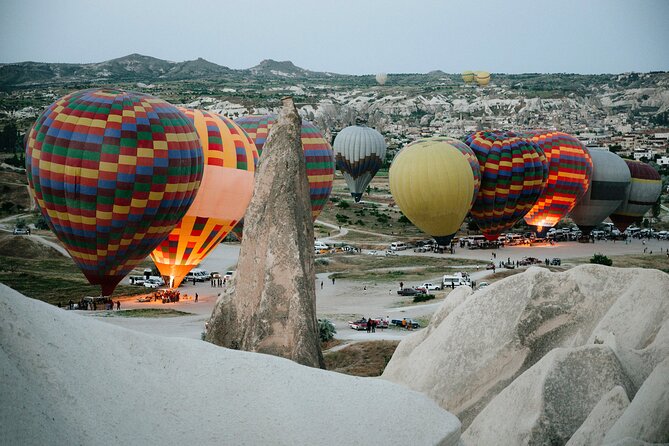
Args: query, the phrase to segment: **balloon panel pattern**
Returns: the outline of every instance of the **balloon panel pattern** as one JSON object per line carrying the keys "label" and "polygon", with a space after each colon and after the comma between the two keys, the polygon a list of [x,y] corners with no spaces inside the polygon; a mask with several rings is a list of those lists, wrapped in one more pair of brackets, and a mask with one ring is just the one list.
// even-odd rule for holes
{"label": "balloon panel pattern", "polygon": [[101,285],[103,295],[110,295],[118,283],[164,239],[183,216],[195,197],[203,172],[203,156],[196,130],[182,113],[163,100],[147,95],[107,89],[90,89],[76,92],[59,99],[43,112],[31,129],[27,138],[26,159],[28,180],[36,201],[47,222],[91,283]]}
{"label": "balloon panel pattern", "polygon": [[643,162],[624,159],[630,171],[631,177],[630,186],[626,198],[610,217],[611,220],[619,230],[623,231],[634,222],[640,220],[656,202],[662,191],[662,182],[661,177],[657,171],[651,166]]}
{"label": "balloon panel pattern", "polygon": [[197,110],[181,109],[195,127],[200,137],[204,155],[204,173],[201,186],[193,204],[179,223],[170,233],[168,237],[151,254],[152,259],[170,286],[177,287],[189,271],[200,263],[225,237],[242,218],[250,201],[252,195],[255,168],[258,158],[256,147],[247,134],[233,121],[214,113]]}
{"label": "balloon panel pattern", "polygon": [[504,231],[509,229],[532,208],[543,190],[548,174],[546,158],[539,146],[510,132],[481,131],[467,136],[466,143],[474,152],[478,159],[481,171],[481,184],[477,198],[471,210],[471,215],[485,236],[493,241]]}
{"label": "balloon panel pattern", "polygon": [[537,202],[524,217],[525,223],[543,228],[549,228],[554,226],[570,212],[587,190],[592,172],[592,159],[579,140],[570,135],[558,131],[533,130],[521,133],[520,135],[535,143],[543,150],[548,162],[548,176],[546,184]]}

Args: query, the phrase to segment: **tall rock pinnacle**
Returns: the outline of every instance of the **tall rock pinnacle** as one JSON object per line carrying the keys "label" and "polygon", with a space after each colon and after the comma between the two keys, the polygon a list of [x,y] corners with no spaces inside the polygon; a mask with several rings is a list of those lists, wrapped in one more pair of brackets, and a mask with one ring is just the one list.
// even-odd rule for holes
{"label": "tall rock pinnacle", "polygon": [[244,218],[244,233],[234,286],[221,296],[217,302],[207,327],[206,340],[225,347],[280,356],[308,366],[323,368],[315,306],[314,235],[307,177],[300,137],[301,121],[291,97],[284,99],[278,121],[273,127],[266,142],[257,172],[253,196]]}

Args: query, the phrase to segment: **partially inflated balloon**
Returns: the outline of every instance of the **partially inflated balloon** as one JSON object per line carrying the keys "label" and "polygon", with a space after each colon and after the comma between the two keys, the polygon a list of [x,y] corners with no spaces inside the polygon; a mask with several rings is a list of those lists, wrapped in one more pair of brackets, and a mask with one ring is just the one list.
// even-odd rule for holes
{"label": "partially inflated balloon", "polygon": [[75,92],[60,99],[48,107],[39,117],[27,137],[26,158],[28,181],[43,216],[91,284],[100,284],[103,295],[110,295],[118,283],[166,237],[183,216],[193,201],[202,177],[203,156],[196,130],[183,113],[164,101],[148,95],[107,89],[92,89]]}
{"label": "partially inflated balloon", "polygon": [[480,131],[468,136],[466,140],[467,145],[473,149],[479,161],[481,172],[481,184],[477,198],[470,214],[488,240],[496,240],[500,233],[509,229],[533,207],[542,191],[548,175],[548,169],[545,155],[539,146],[510,132]]}
{"label": "partially inflated balloon", "polygon": [[631,178],[630,171],[624,161],[617,154],[601,149],[588,149],[593,163],[593,169],[589,189],[570,212],[570,216],[574,222],[582,231],[584,235],[589,234],[592,229],[603,221],[620,206],[627,194]]}
{"label": "partially inflated balloon", "polygon": [[458,230],[476,198],[480,183],[479,164],[473,151],[465,144],[458,140],[443,137],[418,140],[406,146],[396,155],[389,172],[390,189],[394,199],[406,217],[419,228],[435,238],[440,245],[447,245]]}
{"label": "partially inflated balloon", "polygon": [[636,221],[641,220],[644,216],[656,202],[662,191],[662,182],[661,177],[657,171],[651,166],[645,163],[639,161],[625,160],[631,175],[631,182],[625,199],[619,207],[610,215],[610,219],[620,231],[623,231],[629,226]]}
{"label": "partially inflated balloon", "polygon": [[489,72],[481,71],[477,71],[475,74],[475,79],[478,85],[481,86],[486,86],[489,84],[491,76]]}
{"label": "partially inflated balloon", "polygon": [[220,242],[242,218],[250,201],[253,191],[255,166],[258,156],[255,146],[250,138],[240,127],[230,120],[217,114],[198,110],[180,109],[194,125],[200,137],[204,155],[204,173],[199,191],[191,207],[165,240],[151,253],[151,257],[170,287],[177,287],[192,268],[198,265]]}
{"label": "partially inflated balloon", "polygon": [[382,135],[374,129],[364,126],[352,126],[344,128],[336,137],[333,144],[338,169],[342,172],[350,191],[356,202],[360,201],[363,193],[384,162],[387,145]]}
{"label": "partially inflated balloon", "polygon": [[592,170],[592,161],[589,154],[583,145],[573,136],[557,131],[536,130],[524,132],[520,135],[539,145],[546,156],[548,164],[548,178],[545,186],[537,202],[524,217],[525,222],[530,225],[537,226],[539,231],[554,226],[571,211],[576,204],[578,199],[587,191]]}
{"label": "partially inflated balloon", "polygon": [[386,73],[380,73],[376,74],[376,80],[379,85],[384,85],[386,82],[388,77]]}
{"label": "partially inflated balloon", "polygon": [[463,72],[462,73],[462,78],[465,83],[471,83],[473,82],[475,77],[475,73],[472,71],[465,71]]}

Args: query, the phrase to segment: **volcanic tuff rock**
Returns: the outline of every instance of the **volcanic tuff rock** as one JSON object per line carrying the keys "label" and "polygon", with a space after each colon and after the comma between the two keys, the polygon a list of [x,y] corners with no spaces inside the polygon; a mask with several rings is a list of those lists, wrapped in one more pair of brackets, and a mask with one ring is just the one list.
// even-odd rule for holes
{"label": "volcanic tuff rock", "polygon": [[[507,278],[475,293],[464,287],[451,293],[434,316],[427,329],[412,335],[400,344],[384,372],[384,378],[426,393],[443,407],[457,415],[465,427],[508,386],[555,348],[573,348],[602,344],[614,354],[624,375],[626,392],[633,405],[636,392],[653,371],[669,354],[669,275],[658,270],[610,268],[598,265],[582,265],[562,273],[553,273],[543,268],[534,267],[521,274]],[[598,366],[600,359],[580,364],[574,361],[574,366],[583,370]],[[507,420],[501,418],[496,421],[504,425]],[[608,392],[615,386],[609,387],[601,391]]]}
{"label": "volcanic tuff rock", "polygon": [[623,387],[617,385],[605,395],[602,398],[593,409],[577,431],[574,433],[566,444],[566,446],[587,446],[597,444],[601,444],[607,432],[621,415],[629,405],[629,400]]}
{"label": "volcanic tuff rock", "polygon": [[[223,349],[199,340],[153,336],[118,327],[28,298],[0,283],[0,445],[48,445],[339,445],[353,438],[390,438],[400,444],[456,446],[459,436],[459,421],[425,396],[382,380],[364,379],[302,366],[282,358]],[[393,401],[393,404],[378,404],[371,410],[353,410],[349,403],[362,397],[374,401]],[[412,409],[399,412],[398,406]]]}
{"label": "volcanic tuff rock", "polygon": [[209,321],[206,336],[207,341],[226,347],[281,356],[309,366],[323,367],[315,308],[314,235],[306,170],[300,137],[301,120],[291,99],[285,99],[283,108],[267,139],[257,172],[254,193],[244,219],[244,232],[234,289],[219,298]]}

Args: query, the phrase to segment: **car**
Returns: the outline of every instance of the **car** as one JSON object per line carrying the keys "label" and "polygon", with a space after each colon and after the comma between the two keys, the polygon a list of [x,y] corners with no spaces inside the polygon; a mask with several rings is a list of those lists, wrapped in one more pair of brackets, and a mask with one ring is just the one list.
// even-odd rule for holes
{"label": "car", "polygon": [[232,279],[234,274],[234,271],[226,271],[225,275],[225,279],[228,281]]}
{"label": "car", "polygon": [[154,278],[151,278],[143,282],[144,287],[149,288],[157,288],[163,285],[164,283],[161,278],[161,280],[160,281]]}
{"label": "car", "polygon": [[550,264],[553,265],[560,266],[561,264],[561,259],[559,258],[553,258],[550,260]]}
{"label": "car", "polygon": [[394,251],[388,250],[386,250],[384,254],[386,256],[398,256],[398,253]]}
{"label": "car", "polygon": [[518,261],[519,266],[520,265],[527,265],[538,264],[543,263],[540,259],[533,257],[525,257]]}
{"label": "car", "polygon": [[479,290],[484,288],[490,285],[488,284],[490,283],[483,281],[485,282],[480,282],[477,287],[478,290],[479,288]]}
{"label": "car", "polygon": [[399,295],[406,296],[413,296],[417,294],[424,294],[423,290],[408,287],[397,291],[398,296]]}
{"label": "car", "polygon": [[420,327],[420,323],[416,322],[411,319],[393,319],[390,323],[396,326],[403,327],[404,325],[402,324],[403,320],[406,321],[406,324],[410,324],[413,329],[421,328]]}
{"label": "car", "polygon": [[439,290],[442,288],[438,285],[436,285],[432,283],[423,283],[420,287],[425,289],[428,291]]}
{"label": "car", "polygon": [[30,235],[30,229],[26,227],[18,228],[20,227],[15,227],[13,231],[13,235]]}
{"label": "car", "polygon": [[135,275],[133,276],[129,276],[128,281],[131,285],[143,285],[146,280],[145,276],[139,276]]}
{"label": "car", "polygon": [[[349,327],[353,329],[358,331],[362,330],[366,330],[367,326],[367,319],[363,318],[355,321],[348,321]],[[382,318],[371,318],[371,320],[376,321],[376,328],[388,328],[388,321]]]}
{"label": "car", "polygon": [[214,271],[210,273],[210,280],[213,279],[217,279],[221,278],[221,274],[219,272],[215,271]]}

